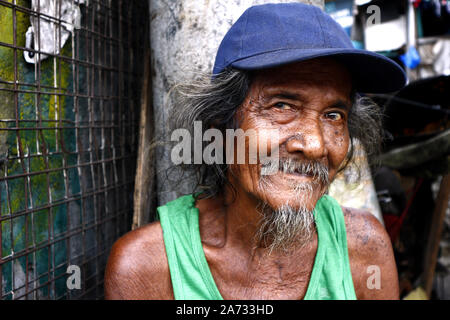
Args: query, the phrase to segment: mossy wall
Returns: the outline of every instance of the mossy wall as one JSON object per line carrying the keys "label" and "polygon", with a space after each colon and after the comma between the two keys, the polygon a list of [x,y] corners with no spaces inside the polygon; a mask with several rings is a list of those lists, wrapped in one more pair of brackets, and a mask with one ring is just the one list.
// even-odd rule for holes
{"label": "mossy wall", "polygon": [[[148,18],[148,3],[144,1],[118,1],[80,4],[81,28],[75,30],[56,57],[50,56],[36,65],[26,63],[23,54],[26,32],[30,25],[30,16],[24,8],[31,8],[31,0],[0,2],[0,249],[1,299],[44,299],[77,298],[97,299],[103,296],[103,276],[110,248],[119,237],[130,230],[133,212],[133,196],[139,122],[140,96],[144,48]],[[81,272],[81,289],[71,289],[66,286],[68,265],[78,265]]]}
{"label": "mossy wall", "polygon": [[[0,119],[4,120],[13,119],[17,121],[0,121],[0,129],[8,128],[10,130],[0,130],[0,177],[7,177],[62,168],[65,160],[65,166],[76,165],[75,144],[75,131],[68,129],[31,129],[36,127],[45,128],[56,128],[65,124],[54,120],[75,120],[72,96],[56,95],[73,92],[72,71],[69,63],[57,59],[55,72],[55,58],[49,58],[41,62],[39,72],[35,65],[26,63],[23,57],[23,51],[0,45],[0,105]],[[44,248],[45,243],[63,233],[67,230],[67,208],[66,204],[56,205],[71,193],[76,193],[80,191],[78,171],[70,170],[57,170],[50,173],[31,175],[28,182],[25,177],[21,177],[0,181],[0,213],[3,218],[2,223],[1,255],[2,259],[31,247],[44,247],[34,253],[2,264],[1,268],[3,279],[2,289],[3,293],[19,288],[17,284],[23,284],[25,280],[20,278],[26,270],[40,278],[37,285],[44,283],[49,280],[48,269],[55,269],[54,277],[65,272],[66,242],[62,241]],[[19,47],[25,47],[25,33],[30,25],[29,15],[15,9],[15,22],[13,9],[0,4],[0,42]],[[71,43],[69,40],[60,54],[70,57],[72,53]],[[49,296],[48,288],[45,286],[38,291],[38,295]],[[30,8],[30,1],[18,0],[17,5]],[[65,290],[65,283],[61,281],[55,288]],[[64,173],[69,176],[67,188],[65,184]],[[13,23],[16,23],[16,35],[14,39]],[[62,152],[62,140],[65,148],[68,153]],[[32,214],[22,214],[27,210],[32,210]],[[57,292],[51,292],[50,296],[57,294]],[[58,89],[53,89],[55,82]],[[43,92],[36,95],[36,91]]]}

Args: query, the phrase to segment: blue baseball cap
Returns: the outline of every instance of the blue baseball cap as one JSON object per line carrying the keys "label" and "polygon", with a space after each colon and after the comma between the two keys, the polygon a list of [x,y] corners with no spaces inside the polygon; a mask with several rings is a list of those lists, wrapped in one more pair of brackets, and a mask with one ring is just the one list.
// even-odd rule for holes
{"label": "blue baseball cap", "polygon": [[248,8],[233,25],[222,40],[217,53],[213,73],[213,77],[230,67],[243,70],[255,70],[269,68],[320,57],[332,57],[343,64],[350,72],[355,91],[366,93],[383,93],[397,91],[405,85],[407,80],[404,70],[394,61],[382,55],[369,51],[354,48],[350,39],[341,26],[322,10],[317,7],[300,3],[280,3],[259,5]]}

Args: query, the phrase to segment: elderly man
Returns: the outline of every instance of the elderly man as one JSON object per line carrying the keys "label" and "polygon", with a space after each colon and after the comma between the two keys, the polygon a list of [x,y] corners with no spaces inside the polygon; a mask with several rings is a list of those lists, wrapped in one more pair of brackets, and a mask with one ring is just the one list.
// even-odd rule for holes
{"label": "elderly man", "polygon": [[[203,191],[181,197],[158,208],[159,220],[125,235],[113,245],[105,276],[105,298],[115,299],[398,299],[398,279],[390,240],[381,224],[369,212],[341,207],[326,193],[329,183],[351,158],[352,138],[358,138],[367,148],[380,134],[369,106],[358,99],[358,92],[388,92],[397,90],[405,84],[405,74],[398,65],[383,56],[353,48],[350,40],[340,26],[318,8],[297,3],[260,5],[249,8],[228,31],[218,50],[213,73],[203,85],[191,85],[178,106],[182,122],[188,126],[200,120],[205,128],[254,130],[259,137],[265,132],[279,132],[263,141],[275,142],[278,158],[275,162],[239,163],[231,162],[198,165]],[[277,168],[273,174],[262,174],[267,167]],[[243,147],[248,151],[252,143],[248,138]]]}

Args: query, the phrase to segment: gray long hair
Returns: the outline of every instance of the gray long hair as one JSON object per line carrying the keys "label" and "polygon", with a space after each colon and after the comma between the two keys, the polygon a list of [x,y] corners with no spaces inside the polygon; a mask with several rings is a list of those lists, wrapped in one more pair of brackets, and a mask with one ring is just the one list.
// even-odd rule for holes
{"label": "gray long hair", "polygon": [[[251,73],[234,69],[229,69],[212,79],[210,74],[197,74],[196,80],[175,86],[173,100],[176,107],[178,116],[173,117],[170,124],[171,129],[184,128],[190,131],[193,139],[194,121],[201,121],[204,130],[213,127],[221,131],[225,136],[225,129],[239,129],[236,113],[246,97],[251,83]],[[370,99],[353,92],[351,97],[353,104],[349,114],[348,124],[350,136],[350,147],[346,159],[340,169],[341,172],[351,161],[354,155],[354,139],[358,139],[366,151],[369,157],[378,153],[382,139],[381,111],[377,105]],[[193,170],[196,176],[197,185],[192,192],[201,191],[203,197],[210,197],[219,194],[227,183],[233,189],[227,178],[228,164],[201,164],[181,164],[181,168]],[[203,142],[203,148],[210,142]]]}

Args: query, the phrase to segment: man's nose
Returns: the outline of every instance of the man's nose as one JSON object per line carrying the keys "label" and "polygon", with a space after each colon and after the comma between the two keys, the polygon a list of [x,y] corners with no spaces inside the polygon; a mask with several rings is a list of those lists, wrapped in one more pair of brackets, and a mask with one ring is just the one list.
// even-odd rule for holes
{"label": "man's nose", "polygon": [[309,123],[306,127],[306,125],[295,133],[288,141],[286,145],[287,152],[292,153],[302,153],[306,158],[311,159],[318,159],[322,158],[327,155],[327,151],[325,146],[323,133],[320,125],[316,123],[313,124]]}

